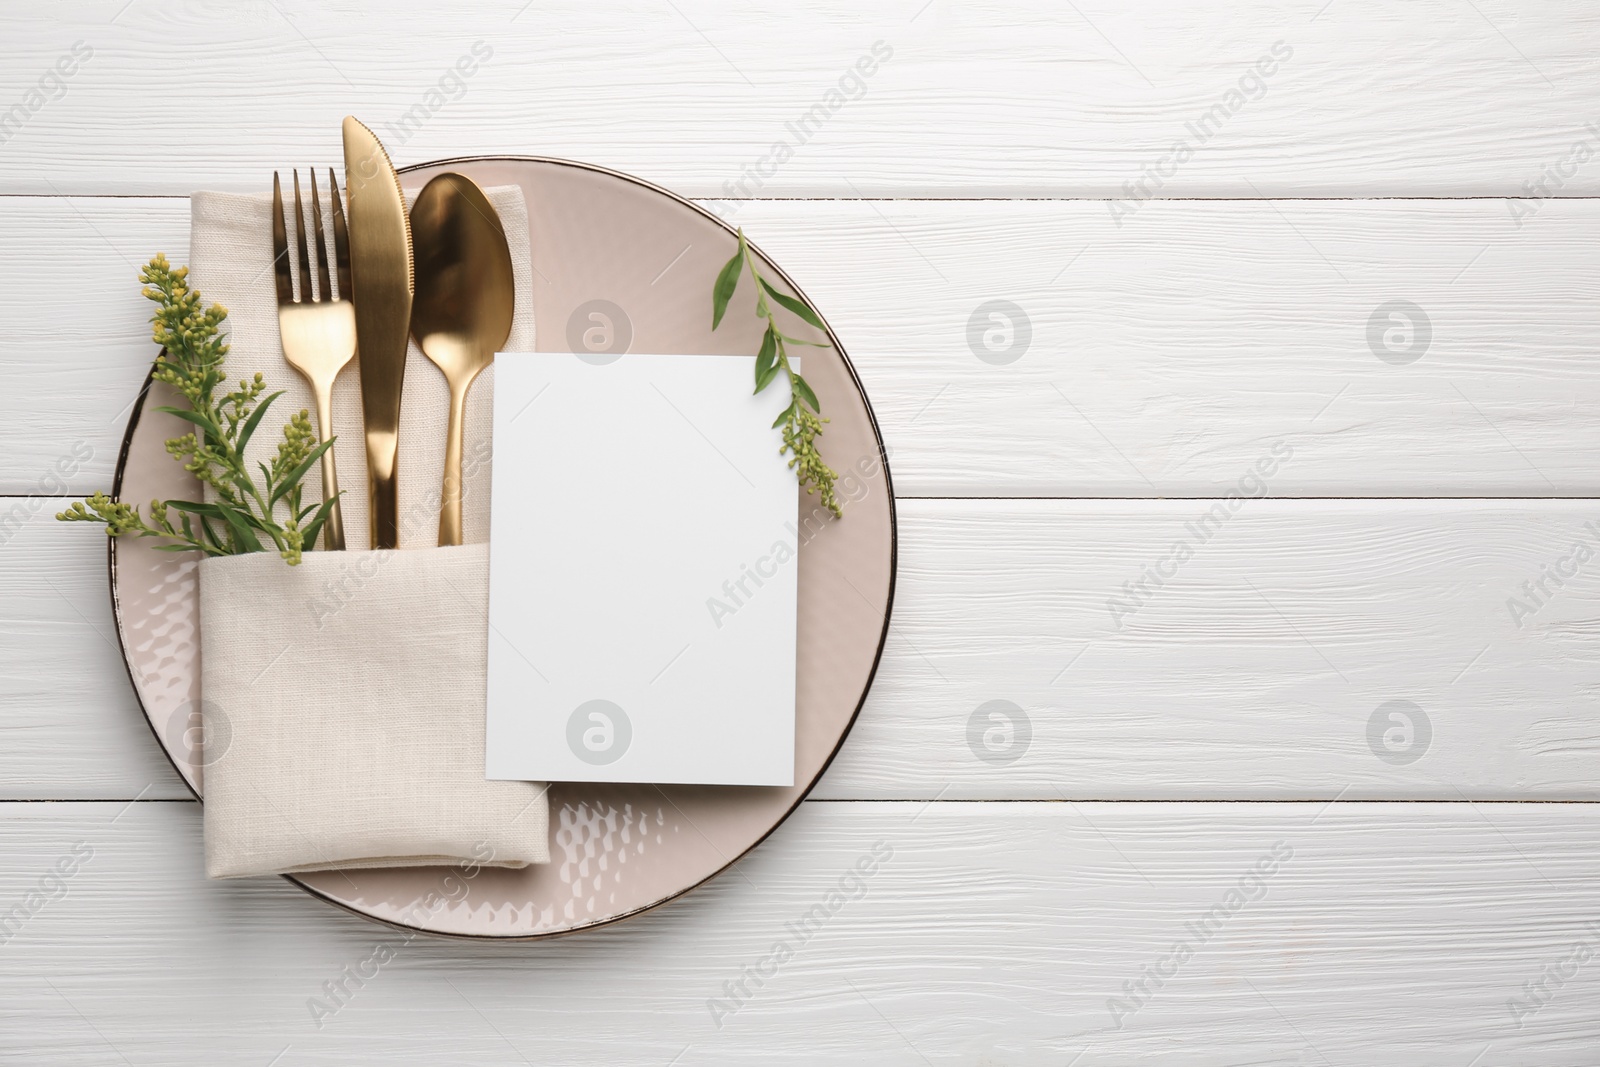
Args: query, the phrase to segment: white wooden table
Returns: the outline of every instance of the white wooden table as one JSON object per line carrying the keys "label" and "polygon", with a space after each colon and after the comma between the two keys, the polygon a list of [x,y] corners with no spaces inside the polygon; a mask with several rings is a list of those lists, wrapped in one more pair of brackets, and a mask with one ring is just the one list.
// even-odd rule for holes
{"label": "white wooden table", "polygon": [[[0,904],[35,912],[0,944],[0,1062],[24,1064],[798,1064],[1581,1065],[1600,1054],[1600,521],[1600,125],[1600,12],[1576,0],[1197,0],[716,4],[697,0],[476,4],[110,1],[8,6],[0,24]],[[332,910],[277,880],[215,885],[201,875],[198,810],[149,737],[115,649],[100,532],[50,521],[61,499],[109,487],[126,413],[151,356],[133,274],[157,250],[185,257],[190,190],[263,188],[272,168],[338,164],[338,118],[367,117],[403,164],[474,152],[546,154],[598,162],[716,203],[791,272],[837,328],[868,388],[892,454],[901,530],[898,598],[883,665],[859,722],[812,801],[732,873],[650,916],[593,934],[536,945],[467,945],[404,937]],[[874,846],[893,854],[790,959],[774,963],[771,945]]]}

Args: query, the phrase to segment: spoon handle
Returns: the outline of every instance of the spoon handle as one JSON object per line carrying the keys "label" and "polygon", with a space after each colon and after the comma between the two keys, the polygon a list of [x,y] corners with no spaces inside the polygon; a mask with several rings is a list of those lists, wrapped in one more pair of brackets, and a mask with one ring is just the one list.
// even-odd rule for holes
{"label": "spoon handle", "polygon": [[439,546],[462,545],[462,522],[463,438],[464,406],[471,379],[461,376],[450,381],[450,401],[438,539]]}

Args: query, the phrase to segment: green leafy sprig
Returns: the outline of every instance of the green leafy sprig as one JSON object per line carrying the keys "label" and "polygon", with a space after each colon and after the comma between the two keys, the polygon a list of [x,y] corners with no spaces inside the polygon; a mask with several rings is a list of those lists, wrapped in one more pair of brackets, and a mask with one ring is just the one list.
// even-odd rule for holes
{"label": "green leafy sprig", "polygon": [[799,482],[808,492],[820,495],[822,505],[839,518],[843,514],[834,490],[836,474],[822,459],[815,441],[823,434],[822,425],[830,420],[820,417],[820,405],[812,388],[790,364],[788,344],[826,348],[832,345],[789,336],[780,330],[768,299],[820,330],[825,328],[820,318],[804,302],[782,293],[760,276],[741,228],[738,229],[738,250],[719,272],[713,288],[713,331],[719,326],[745,269],[750,273],[756,294],[756,314],[767,323],[755,365],[755,394],[767,388],[782,370],[791,390],[791,402],[773,423],[773,427],[783,426],[780,454],[791,454],[788,466],[795,470]]}
{"label": "green leafy sprig", "polygon": [[174,268],[159,254],[141,271],[142,295],[157,304],[151,338],[164,349],[156,358],[152,378],[173,387],[189,404],[188,408],[156,407],[195,426],[189,433],[166,441],[166,451],[215,493],[215,503],[151,500],[147,522],[135,506],[112,500],[101,491],[57,514],[57,520],[104,523],[111,538],[127,534],[168,539],[158,550],[199,551],[211,557],[266,551],[269,543],[290,566],[300,563],[303,550],[314,544],[335,501],[302,505],[302,480],[334,441],[318,442],[306,409],[291,417],[271,463],[257,463],[261,482],[254,480],[244,457],[247,445],[280,392],[263,397],[267,385],[260,373],[217,398],[217,390],[225,384],[223,361],[229,349],[219,330],[228,313],[221,305],[204,305],[200,293],[187,287],[187,267]]}

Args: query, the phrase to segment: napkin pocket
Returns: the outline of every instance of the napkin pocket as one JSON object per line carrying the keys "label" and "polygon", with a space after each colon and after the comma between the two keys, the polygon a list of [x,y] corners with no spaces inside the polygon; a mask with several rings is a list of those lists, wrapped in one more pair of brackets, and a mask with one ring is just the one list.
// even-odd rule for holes
{"label": "napkin pocket", "polygon": [[486,780],[484,772],[488,544],[401,551],[307,552],[295,568],[270,552],[207,559],[200,564],[203,717],[206,734],[203,772],[205,853],[208,877],[220,878],[344,868],[436,865],[468,861],[485,866],[519,867],[549,861],[544,784]]}

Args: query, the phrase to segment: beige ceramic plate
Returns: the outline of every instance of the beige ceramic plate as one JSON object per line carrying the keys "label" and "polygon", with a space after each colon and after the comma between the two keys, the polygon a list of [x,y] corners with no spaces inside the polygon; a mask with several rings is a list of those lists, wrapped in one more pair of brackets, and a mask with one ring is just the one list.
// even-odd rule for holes
{"label": "beige ceramic plate", "polygon": [[[800,548],[796,768],[793,788],[765,788],[558,784],[551,787],[550,864],[519,871],[484,869],[467,878],[451,867],[321,872],[292,879],[309,892],[353,912],[387,923],[443,935],[513,939],[551,936],[612,922],[668,901],[717,874],[766,837],[796,806],[830,762],[863,702],[885,640],[894,584],[896,521],[881,439],[863,389],[835,337],[835,350],[806,349],[805,372],[830,420],[823,442],[824,457],[841,473],[841,498],[849,499],[843,521],[820,523]],[[710,282],[737,246],[733,231],[706,211],[664,190],[616,172],[554,159],[475,158],[445,161],[402,172],[409,190],[443,169],[462,171],[485,187],[519,184],[529,205],[537,346],[540,351],[609,350],[666,353],[754,353],[762,326],[745,304],[746,290],[717,332],[710,331]],[[144,712],[171,761],[197,795],[202,791],[196,586],[194,561],[130,540],[110,548],[111,590],[124,656]],[[177,420],[154,411],[149,386],[132,411],[114,489],[124,501],[192,497],[198,489],[163,450],[163,439],[183,432]],[[763,270],[803,295],[763,256]],[[816,499],[802,496],[801,515],[811,514]]]}

